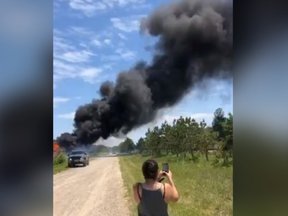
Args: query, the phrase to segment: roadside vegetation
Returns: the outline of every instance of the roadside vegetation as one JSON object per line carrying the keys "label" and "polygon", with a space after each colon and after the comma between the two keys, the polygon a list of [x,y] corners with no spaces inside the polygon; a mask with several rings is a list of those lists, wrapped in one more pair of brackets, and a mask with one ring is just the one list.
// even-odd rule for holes
{"label": "roadside vegetation", "polygon": [[141,170],[142,163],[149,158],[156,159],[160,167],[163,162],[168,162],[171,170],[173,173],[173,178],[181,196],[178,203],[170,205],[170,214],[174,216],[215,216],[219,215],[228,216],[233,215],[233,154],[232,150],[233,144],[233,116],[230,112],[226,118],[223,111],[221,108],[215,110],[213,122],[210,128],[204,120],[199,122],[192,118],[186,117],[181,117],[174,120],[172,124],[165,122],[159,127],[155,127],[148,130],[144,138],[140,138],[135,145],[132,140],[128,138],[118,146],[120,152],[131,151],[137,150],[140,154],[129,156],[119,157],[123,180],[127,191],[127,195],[130,205],[131,214],[136,216],[136,206],[133,199],[132,188],[132,184],[136,182],[143,182]]}
{"label": "roadside vegetation", "polygon": [[67,164],[67,158],[64,153],[60,153],[54,157],[53,160],[53,174],[55,174],[65,170],[68,169]]}

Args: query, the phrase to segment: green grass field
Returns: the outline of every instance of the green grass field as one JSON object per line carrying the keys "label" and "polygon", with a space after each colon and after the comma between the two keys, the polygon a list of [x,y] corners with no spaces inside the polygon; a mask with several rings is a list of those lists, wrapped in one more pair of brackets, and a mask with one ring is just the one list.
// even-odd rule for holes
{"label": "green grass field", "polygon": [[[204,158],[200,158],[199,162],[195,164],[190,161],[179,160],[175,156],[155,158],[161,167],[162,162],[168,162],[171,170],[173,173],[173,178],[180,195],[180,199],[177,203],[169,205],[169,212],[171,216],[228,216],[233,215],[233,181],[232,179],[233,167],[221,167],[215,168],[211,166],[211,162],[206,162]],[[136,206],[133,199],[132,184],[136,182],[143,182],[143,179],[141,171],[141,164],[149,157],[143,157],[139,155],[129,156],[119,157],[122,175],[127,192],[131,213],[132,216],[136,215]],[[210,157],[211,161],[213,159],[211,155]]]}

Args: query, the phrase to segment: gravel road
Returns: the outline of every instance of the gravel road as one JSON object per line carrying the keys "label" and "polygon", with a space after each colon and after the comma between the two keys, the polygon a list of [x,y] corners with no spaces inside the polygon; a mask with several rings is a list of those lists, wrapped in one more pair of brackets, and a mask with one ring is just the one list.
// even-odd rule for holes
{"label": "gravel road", "polygon": [[81,167],[73,168],[63,172],[54,175],[54,184],[53,188],[54,192],[53,211],[53,216],[128,216],[129,214],[127,202],[124,197],[125,196],[118,158],[116,157],[104,157],[102,158],[98,158],[94,160],[90,160],[90,165],[86,167]]}

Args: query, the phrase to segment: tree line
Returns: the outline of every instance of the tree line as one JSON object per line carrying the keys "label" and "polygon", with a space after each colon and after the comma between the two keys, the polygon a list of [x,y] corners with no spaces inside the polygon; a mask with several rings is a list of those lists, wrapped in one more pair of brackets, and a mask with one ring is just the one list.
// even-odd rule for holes
{"label": "tree line", "polygon": [[229,112],[227,117],[222,108],[215,109],[212,125],[208,126],[204,119],[198,122],[194,119],[190,117],[180,117],[174,120],[172,124],[168,124],[166,120],[160,127],[156,126],[152,129],[149,128],[144,138],[140,138],[136,144],[129,137],[116,148],[121,152],[129,152],[136,150],[145,155],[151,155],[152,157],[156,157],[162,155],[174,154],[178,157],[186,158],[190,157],[193,161],[197,161],[200,155],[204,155],[206,160],[210,160],[209,155],[212,153],[216,155],[215,160],[215,164],[223,160],[223,164],[230,164],[233,157],[232,147],[233,149],[233,114]]}

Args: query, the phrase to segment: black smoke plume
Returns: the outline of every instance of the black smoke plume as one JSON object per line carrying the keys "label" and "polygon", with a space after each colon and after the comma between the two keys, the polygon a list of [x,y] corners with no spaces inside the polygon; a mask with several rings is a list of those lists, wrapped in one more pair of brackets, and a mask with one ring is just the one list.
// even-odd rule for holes
{"label": "black smoke plume", "polygon": [[107,81],[103,83],[102,84],[100,87],[99,92],[100,90],[100,95],[105,98],[105,97],[109,97],[113,92],[114,88],[114,83],[110,81]]}
{"label": "black smoke plume", "polygon": [[105,139],[111,136],[121,133],[126,134],[133,129],[150,122],[155,118],[158,110],[164,108],[174,106],[196,85],[208,78],[222,79],[231,78],[233,39],[232,1],[226,0],[183,0],[160,6],[141,22],[141,32],[160,38],[154,49],[155,54],[151,63],[139,62],[129,70],[119,73],[115,84],[108,82],[104,82],[99,89],[103,100],[94,100],[90,103],[79,107],[75,114],[73,135],[67,133],[60,136],[59,144],[71,142],[71,146],[77,143],[93,144],[101,137]]}

